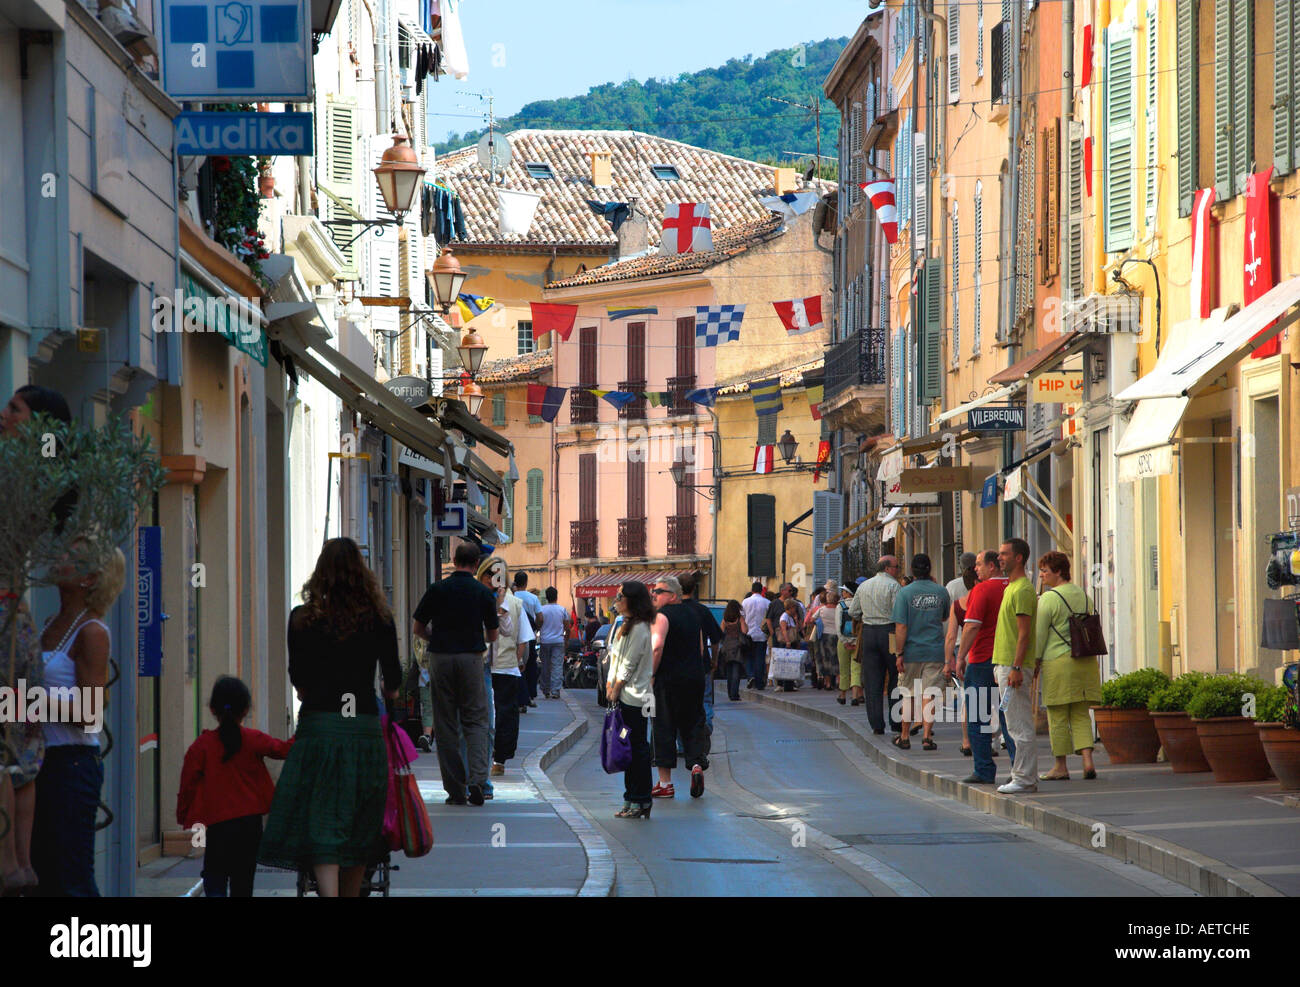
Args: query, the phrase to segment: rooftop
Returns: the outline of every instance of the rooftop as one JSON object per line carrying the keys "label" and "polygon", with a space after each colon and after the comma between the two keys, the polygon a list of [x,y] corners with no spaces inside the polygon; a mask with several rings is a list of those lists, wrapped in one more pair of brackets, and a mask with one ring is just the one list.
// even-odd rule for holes
{"label": "rooftop", "polygon": [[[811,372],[823,368],[824,358],[819,356],[814,360],[802,363],[793,367],[779,370],[782,388],[799,387],[805,386],[805,375]],[[750,369],[745,380],[729,383],[719,382],[719,396],[729,396],[747,393],[752,382],[770,379],[770,376],[756,373]],[[771,368],[771,373],[778,369]],[[814,385],[820,381],[813,381]]]}
{"label": "rooftop", "polygon": [[502,383],[533,378],[540,376],[552,368],[554,352],[551,348],[511,357],[488,361],[483,364],[475,380],[480,383]]}

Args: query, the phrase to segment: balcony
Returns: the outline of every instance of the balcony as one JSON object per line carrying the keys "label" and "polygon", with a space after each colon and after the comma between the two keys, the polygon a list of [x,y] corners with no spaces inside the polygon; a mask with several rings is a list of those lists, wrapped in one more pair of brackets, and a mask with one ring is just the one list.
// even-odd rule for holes
{"label": "balcony", "polygon": [[570,406],[571,424],[595,424],[598,419],[598,408],[596,396],[590,393],[586,388],[597,386],[593,385],[578,386],[570,388],[569,402]]}
{"label": "balcony", "polygon": [[646,556],[646,517],[633,517],[631,518],[620,518],[618,524],[618,553],[621,558]]}
{"label": "balcony", "polygon": [[693,514],[684,516],[668,516],[667,522],[668,555],[694,555],[696,550],[696,518]]}
{"label": "balcony", "polygon": [[883,423],[888,403],[887,387],[888,381],[887,330],[880,328],[863,329],[827,350],[825,357],[825,379],[822,412],[831,428],[850,428],[865,432],[874,424]]}
{"label": "balcony", "polygon": [[694,415],[697,407],[686,398],[686,394],[696,388],[696,375],[690,375],[667,378],[667,388],[672,396],[672,402],[669,409],[669,415]]}
{"label": "balcony", "polygon": [[570,557],[575,558],[596,558],[598,554],[597,520],[579,520],[571,521],[571,546]]}
{"label": "balcony", "polygon": [[646,389],[646,380],[619,381],[618,390],[626,392],[632,392],[638,395],[633,401],[618,409],[619,418],[627,420],[644,420],[646,416],[646,400],[643,395]]}

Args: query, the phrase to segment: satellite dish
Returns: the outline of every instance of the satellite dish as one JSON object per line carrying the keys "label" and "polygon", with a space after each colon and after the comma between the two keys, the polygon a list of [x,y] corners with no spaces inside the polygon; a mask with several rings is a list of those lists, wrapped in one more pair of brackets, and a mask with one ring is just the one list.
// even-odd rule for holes
{"label": "satellite dish", "polygon": [[498,132],[490,132],[483,135],[477,145],[477,160],[482,167],[494,173],[500,173],[504,171],[512,159],[512,150],[510,142],[505,134]]}

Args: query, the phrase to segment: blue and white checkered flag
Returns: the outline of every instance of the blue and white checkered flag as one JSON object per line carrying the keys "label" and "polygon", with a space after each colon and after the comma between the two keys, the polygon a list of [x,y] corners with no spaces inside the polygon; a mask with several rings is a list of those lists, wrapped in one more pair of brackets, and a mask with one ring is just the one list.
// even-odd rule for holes
{"label": "blue and white checkered flag", "polygon": [[742,305],[721,305],[717,306],[697,306],[696,323],[696,337],[697,347],[713,347],[723,343],[737,341],[746,306]]}

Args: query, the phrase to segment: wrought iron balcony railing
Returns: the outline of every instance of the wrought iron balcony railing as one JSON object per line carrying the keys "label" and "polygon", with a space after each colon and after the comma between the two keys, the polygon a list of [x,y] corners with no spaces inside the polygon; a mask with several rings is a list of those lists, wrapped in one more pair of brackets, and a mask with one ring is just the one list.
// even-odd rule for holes
{"label": "wrought iron balcony railing", "polygon": [[571,387],[569,397],[571,420],[571,424],[595,424],[598,419],[598,408],[596,396],[590,393],[585,386]]}
{"label": "wrought iron balcony railing", "polygon": [[667,522],[668,555],[687,555],[694,554],[696,550],[696,518],[693,514],[683,516],[668,516]]}
{"label": "wrought iron balcony railing", "polygon": [[571,558],[597,558],[597,528],[598,522],[594,520],[573,520],[571,524]]}
{"label": "wrought iron balcony railing", "polygon": [[637,557],[646,555],[646,517],[632,517],[630,518],[620,518],[618,524],[618,549],[620,557]]}
{"label": "wrought iron balcony railing", "polygon": [[667,382],[667,388],[672,395],[672,403],[670,407],[670,414],[677,415],[687,415],[695,413],[696,407],[685,395],[696,388],[696,375],[669,377]]}
{"label": "wrought iron balcony railing", "polygon": [[646,399],[642,396],[646,388],[646,380],[619,381],[618,390],[626,392],[632,392],[638,395],[635,399],[619,409],[619,419],[642,420],[646,418]]}
{"label": "wrought iron balcony railing", "polygon": [[888,369],[887,358],[886,330],[879,328],[867,328],[829,348],[825,357],[825,381],[824,398],[828,399],[851,386],[860,385],[886,385]]}

